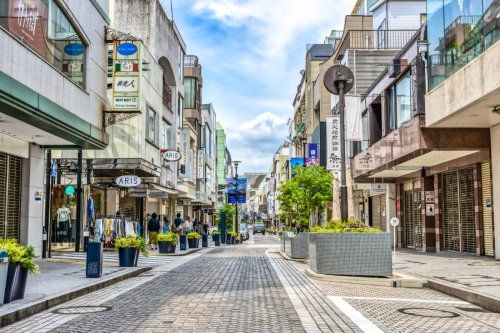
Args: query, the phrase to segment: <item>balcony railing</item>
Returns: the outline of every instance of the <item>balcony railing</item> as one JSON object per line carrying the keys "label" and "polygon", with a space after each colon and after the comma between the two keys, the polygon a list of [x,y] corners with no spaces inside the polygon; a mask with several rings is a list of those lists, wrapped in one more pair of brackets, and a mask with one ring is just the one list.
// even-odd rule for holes
{"label": "balcony railing", "polygon": [[201,72],[201,66],[199,63],[198,57],[194,55],[186,55],[184,59],[184,66],[187,67],[193,67],[198,68]]}
{"label": "balcony railing", "polygon": [[403,48],[415,34],[418,30],[349,30],[346,34],[341,44],[339,54],[343,54],[347,49],[366,50],[398,50]]}

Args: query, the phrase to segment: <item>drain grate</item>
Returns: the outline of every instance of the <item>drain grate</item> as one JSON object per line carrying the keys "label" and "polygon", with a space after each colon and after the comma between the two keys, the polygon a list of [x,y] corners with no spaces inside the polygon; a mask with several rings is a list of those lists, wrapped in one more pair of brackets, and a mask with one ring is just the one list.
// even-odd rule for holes
{"label": "drain grate", "polygon": [[108,311],[112,309],[110,306],[73,306],[75,307],[70,307],[55,309],[57,310],[52,311],[52,313],[57,314],[82,314],[95,313]]}
{"label": "drain grate", "polygon": [[427,308],[401,308],[403,309],[398,309],[398,312],[408,315],[417,316],[417,317],[438,318],[452,318],[461,316],[457,313],[449,311],[437,309]]}

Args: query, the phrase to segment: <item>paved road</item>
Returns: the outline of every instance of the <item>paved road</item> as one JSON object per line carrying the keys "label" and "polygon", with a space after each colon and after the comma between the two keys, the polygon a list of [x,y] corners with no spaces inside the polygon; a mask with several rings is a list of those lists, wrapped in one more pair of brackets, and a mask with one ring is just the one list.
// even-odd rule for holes
{"label": "paved road", "polygon": [[9,332],[283,332],[362,332],[366,333],[419,332],[500,332],[500,315],[487,312],[475,306],[427,289],[399,289],[310,280],[304,273],[304,264],[284,260],[277,252],[279,241],[271,236],[257,236],[242,246],[226,246],[206,252],[197,253],[168,262],[142,275],[80,298],[7,327],[2,331]]}

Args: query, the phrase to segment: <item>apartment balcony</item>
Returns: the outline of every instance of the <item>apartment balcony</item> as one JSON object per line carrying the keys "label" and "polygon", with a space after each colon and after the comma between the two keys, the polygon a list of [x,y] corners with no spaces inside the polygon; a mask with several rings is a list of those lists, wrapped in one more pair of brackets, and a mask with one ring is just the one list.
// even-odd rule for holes
{"label": "apartment balcony", "polygon": [[339,60],[343,58],[343,56],[347,50],[381,50],[379,51],[388,50],[400,50],[406,45],[418,30],[348,30],[344,36],[340,44],[339,50],[335,53],[339,55],[337,58]]}
{"label": "apartment balcony", "polygon": [[194,55],[186,55],[184,58],[184,76],[187,77],[194,77],[201,81],[202,77],[202,66],[199,64],[198,57]]}
{"label": "apartment balcony", "polygon": [[444,129],[425,128],[425,116],[417,116],[355,156],[351,162],[352,175],[356,183],[371,182],[390,182],[414,176],[421,173],[423,169],[436,167],[453,160],[470,157],[475,154],[489,154],[490,144],[490,136],[489,129],[474,129],[468,128],[454,129],[450,128]]}

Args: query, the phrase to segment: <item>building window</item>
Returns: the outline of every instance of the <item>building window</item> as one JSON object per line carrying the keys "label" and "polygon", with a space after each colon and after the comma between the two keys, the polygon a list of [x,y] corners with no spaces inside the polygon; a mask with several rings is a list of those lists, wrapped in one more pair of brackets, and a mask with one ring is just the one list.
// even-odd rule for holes
{"label": "building window", "polygon": [[168,110],[172,111],[172,91],[165,80],[165,78],[163,78],[163,87],[162,98],[163,104]]}
{"label": "building window", "polygon": [[369,131],[369,120],[368,113],[366,110],[362,115],[362,124],[363,138],[361,145],[361,149],[364,150],[368,148],[370,142]]}
{"label": "building window", "polygon": [[158,145],[158,115],[152,108],[148,106],[147,111],[147,124],[146,129],[147,131],[146,140],[150,143],[154,145]]}
{"label": "building window", "polygon": [[209,124],[205,124],[205,152],[210,156],[212,156],[212,132],[208,125]]}
{"label": "building window", "polygon": [[177,127],[182,128],[183,126],[183,108],[184,100],[181,94],[179,92],[178,97],[178,112],[179,126]]}
{"label": "building window", "polygon": [[21,0],[0,0],[0,25],[41,56],[48,62],[60,71],[79,86],[85,89],[85,63],[87,46],[70,21],[54,0],[48,0],[44,1],[40,0],[35,1]]}
{"label": "building window", "polygon": [[180,46],[179,48],[179,54],[178,65],[179,63],[178,70],[178,77],[181,82],[183,82],[183,78],[184,62],[184,57],[185,55],[183,50]]}
{"label": "building window", "polygon": [[387,91],[387,114],[388,124],[387,131],[388,133],[393,131],[411,119],[412,102],[411,93],[411,74],[409,70],[405,75],[397,81],[395,85],[391,86]]}
{"label": "building window", "polygon": [[197,107],[196,104],[197,89],[196,86],[196,79],[191,77],[186,77],[184,80],[184,94],[185,98],[184,103],[184,107],[187,109],[194,109]]}
{"label": "building window", "polygon": [[172,125],[166,121],[164,119],[162,122],[161,139],[161,143],[160,145],[161,149],[175,149],[175,144],[173,135],[174,133],[172,129]]}

